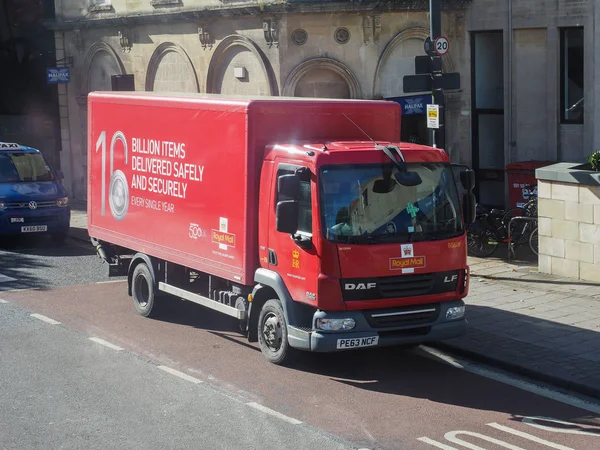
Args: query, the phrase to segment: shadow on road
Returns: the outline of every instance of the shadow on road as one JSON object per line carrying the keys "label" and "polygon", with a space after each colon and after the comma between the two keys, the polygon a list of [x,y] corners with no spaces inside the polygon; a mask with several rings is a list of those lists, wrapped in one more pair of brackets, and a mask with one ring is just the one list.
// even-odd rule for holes
{"label": "shadow on road", "polygon": [[[22,254],[16,256],[10,253],[0,252],[0,274],[4,277],[0,277],[0,289],[4,290],[11,289],[45,289],[48,284],[35,275],[40,268],[46,268],[50,266],[33,257]],[[15,280],[8,280],[6,277],[11,278]]]}
{"label": "shadow on road", "polygon": [[94,248],[90,245],[88,249],[83,245],[79,244],[75,241],[68,238],[63,244],[54,243],[48,236],[38,236],[24,237],[18,236],[9,240],[0,241],[0,252],[7,252],[15,254],[25,254],[46,257],[58,257],[65,256],[69,257],[76,256],[87,256],[95,254]]}

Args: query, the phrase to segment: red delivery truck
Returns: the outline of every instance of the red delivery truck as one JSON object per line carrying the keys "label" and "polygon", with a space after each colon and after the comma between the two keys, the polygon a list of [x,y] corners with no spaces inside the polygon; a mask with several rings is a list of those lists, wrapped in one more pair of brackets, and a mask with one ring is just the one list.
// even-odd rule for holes
{"label": "red delivery truck", "polygon": [[459,174],[467,193],[459,198],[449,157],[442,149],[400,143],[400,108],[396,103],[381,101],[329,100],[272,97],[234,98],[216,95],[163,94],[142,92],[92,92],[88,98],[88,232],[100,256],[109,263],[109,276],[128,276],[128,290],[138,314],[151,317],[173,297],[184,299],[236,318],[250,342],[258,342],[266,359],[281,365],[295,349],[322,352],[391,345],[410,345],[460,336],[466,329],[464,297],[469,293],[465,225],[474,219],[473,172],[466,169]]}

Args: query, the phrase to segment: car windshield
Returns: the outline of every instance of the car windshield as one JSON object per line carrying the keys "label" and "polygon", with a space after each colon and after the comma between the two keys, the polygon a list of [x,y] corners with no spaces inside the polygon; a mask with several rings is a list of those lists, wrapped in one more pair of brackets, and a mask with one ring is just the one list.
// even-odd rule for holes
{"label": "car windshield", "polygon": [[37,181],[54,181],[54,174],[42,155],[38,153],[16,152],[14,153],[0,153],[0,183],[32,182]]}
{"label": "car windshield", "polygon": [[[338,243],[353,243],[408,242],[415,241],[448,239],[462,234],[463,228],[457,190],[450,165],[441,163],[412,163],[407,165],[409,171],[417,172],[423,182],[415,186],[405,186],[397,182],[394,176],[384,177],[392,171],[392,165],[346,165],[322,167],[320,175],[321,212],[327,240]],[[381,189],[373,189],[376,181],[385,179],[392,183],[385,193],[380,193]]]}

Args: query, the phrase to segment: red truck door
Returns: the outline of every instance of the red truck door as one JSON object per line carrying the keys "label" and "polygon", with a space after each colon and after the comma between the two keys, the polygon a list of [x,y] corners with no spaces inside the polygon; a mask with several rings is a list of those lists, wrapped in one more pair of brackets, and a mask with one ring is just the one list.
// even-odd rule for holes
{"label": "red truck door", "polygon": [[313,241],[313,209],[314,175],[305,176],[300,183],[298,230],[295,237],[276,230],[276,208],[277,202],[290,199],[279,193],[277,189],[277,178],[282,175],[293,174],[299,169],[310,169],[305,166],[286,163],[278,163],[275,180],[274,199],[269,217],[269,268],[281,276],[294,300],[310,304],[316,301],[318,267],[319,261]]}

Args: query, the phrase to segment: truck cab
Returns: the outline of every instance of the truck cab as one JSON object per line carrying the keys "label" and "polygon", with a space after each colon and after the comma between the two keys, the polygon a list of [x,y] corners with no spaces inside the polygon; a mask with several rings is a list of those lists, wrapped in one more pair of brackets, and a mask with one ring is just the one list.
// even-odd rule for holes
{"label": "truck cab", "polygon": [[36,149],[14,143],[0,142],[0,237],[6,239],[34,234],[49,234],[57,243],[62,243],[66,237],[69,230],[71,214],[68,195],[61,181],[63,176],[61,171],[53,169],[40,151]]}
{"label": "truck cab", "polygon": [[475,202],[471,191],[474,185],[471,171],[461,174],[462,186],[467,193],[460,199],[450,160],[443,150],[413,144],[384,142],[353,141],[349,142],[314,142],[274,145],[267,148],[263,165],[260,190],[259,242],[261,267],[257,272],[258,285],[253,294],[252,309],[267,298],[278,297],[283,311],[260,315],[257,325],[259,342],[264,352],[273,363],[285,357],[289,347],[321,352],[387,345],[412,345],[461,336],[466,328],[464,297],[468,294],[469,274],[466,257],[465,223],[473,221]]}

